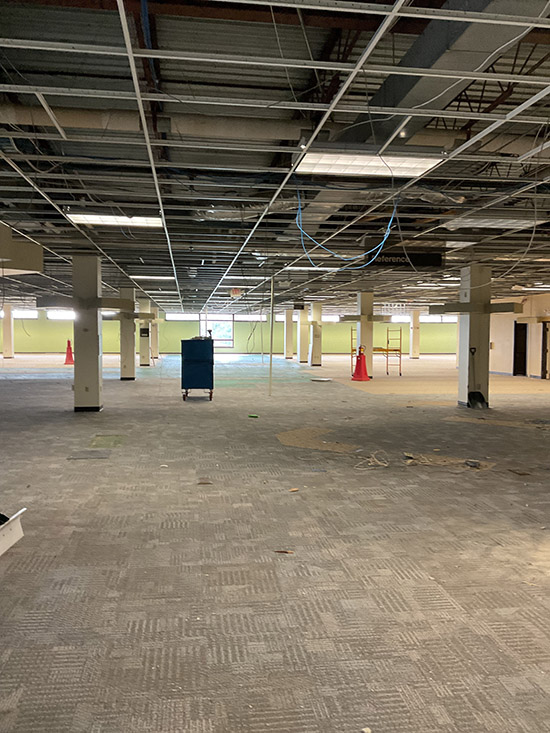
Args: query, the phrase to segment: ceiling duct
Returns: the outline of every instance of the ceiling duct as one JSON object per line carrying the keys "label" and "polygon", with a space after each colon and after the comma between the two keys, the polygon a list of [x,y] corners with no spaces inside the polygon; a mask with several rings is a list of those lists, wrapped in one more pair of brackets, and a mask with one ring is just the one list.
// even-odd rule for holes
{"label": "ceiling duct", "polygon": [[[264,204],[218,209],[213,207],[205,209],[197,209],[194,218],[199,221],[236,221],[243,222],[251,220],[255,220],[265,207]],[[279,213],[297,210],[297,203],[294,201],[275,201],[270,208],[270,213]]]}

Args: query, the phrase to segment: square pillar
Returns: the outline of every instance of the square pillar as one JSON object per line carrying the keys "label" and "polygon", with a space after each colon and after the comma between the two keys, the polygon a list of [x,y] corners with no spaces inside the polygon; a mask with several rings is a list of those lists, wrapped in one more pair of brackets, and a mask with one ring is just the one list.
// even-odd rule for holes
{"label": "square pillar", "polygon": [[101,265],[99,257],[90,255],[73,255],[73,292],[76,315],[74,325],[74,411],[99,411],[103,408],[102,387],[102,320],[100,307],[101,289]]}
{"label": "square pillar", "polygon": [[414,359],[418,359],[420,355],[420,310],[414,310],[411,312],[410,331],[409,358]]}
{"label": "square pillar", "polygon": [[459,314],[458,384],[458,404],[472,407],[488,407],[489,377],[490,315],[491,283],[491,268],[483,265],[473,265],[462,268],[459,301],[472,304],[475,308],[470,312]]}
{"label": "square pillar", "polygon": [[[135,380],[136,370],[136,345],[135,334],[136,328],[135,324],[134,313],[120,312],[120,379],[124,381],[130,381]],[[120,288],[119,293],[121,299],[135,300],[135,292],[134,288]]]}
{"label": "square pillar", "polygon": [[310,326],[309,352],[308,357],[308,362],[310,366],[322,366],[322,303],[310,303],[310,317],[312,322]]}
{"label": "square pillar", "polygon": [[357,323],[357,338],[356,342],[358,351],[359,346],[364,346],[367,372],[369,377],[373,378],[373,316],[374,296],[372,292],[361,292],[357,294],[357,312],[359,315]]}
{"label": "square pillar", "polygon": [[292,359],[294,354],[293,339],[293,310],[284,310],[284,354],[286,359]]}
{"label": "square pillar", "polygon": [[309,343],[308,322],[308,313],[305,308],[298,311],[297,338],[297,360],[301,363],[306,363],[308,360],[308,347]]}
{"label": "square pillar", "polygon": [[159,307],[152,307],[151,310],[155,320],[151,321],[151,348],[152,356],[155,360],[159,358]]}
{"label": "square pillar", "polygon": [[[147,319],[139,322],[139,365],[143,367],[151,367],[151,327],[150,320]],[[140,313],[149,314],[151,311],[151,304],[149,300],[145,299],[138,299],[139,311]]]}
{"label": "square pillar", "polygon": [[5,359],[14,357],[14,332],[13,309],[13,305],[5,303],[3,307],[4,314],[2,327],[3,329],[3,349],[2,354]]}

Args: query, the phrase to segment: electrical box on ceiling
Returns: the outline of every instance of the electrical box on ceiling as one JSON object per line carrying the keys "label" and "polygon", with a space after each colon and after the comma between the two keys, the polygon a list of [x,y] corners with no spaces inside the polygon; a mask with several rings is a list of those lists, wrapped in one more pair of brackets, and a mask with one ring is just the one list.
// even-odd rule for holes
{"label": "electrical box on ceiling", "polygon": [[6,226],[0,223],[0,275],[17,275],[43,272],[43,248],[39,245],[23,239],[18,240],[14,240],[12,230]]}

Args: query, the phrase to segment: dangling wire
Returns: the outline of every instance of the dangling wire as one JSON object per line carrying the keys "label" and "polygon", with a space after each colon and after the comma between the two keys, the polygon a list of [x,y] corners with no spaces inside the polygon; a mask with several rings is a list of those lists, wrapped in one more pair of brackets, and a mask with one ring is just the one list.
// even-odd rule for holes
{"label": "dangling wire", "polygon": [[322,244],[309,235],[303,228],[302,210],[300,190],[297,188],[298,210],[296,216],[296,224],[300,232],[300,239],[303,251],[312,266],[316,268],[319,267],[311,258],[309,253],[306,247],[304,237],[310,239],[314,244],[339,259],[350,263],[369,255],[375,251],[375,254],[368,262],[357,266],[345,265],[338,269],[338,271],[350,269],[363,269],[372,263],[380,254],[389,236],[396,213],[398,200],[395,201],[393,211],[386,227],[385,234],[380,242],[370,249],[355,256],[350,257],[346,257],[337,253]]}

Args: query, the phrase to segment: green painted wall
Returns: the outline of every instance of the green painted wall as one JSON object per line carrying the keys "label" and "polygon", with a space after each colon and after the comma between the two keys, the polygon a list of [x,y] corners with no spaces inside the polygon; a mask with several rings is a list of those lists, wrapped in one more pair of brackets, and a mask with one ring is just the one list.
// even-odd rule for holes
{"label": "green painted wall", "polygon": [[[39,312],[39,320],[15,320],[15,351],[21,353],[34,353],[65,352],[67,339],[73,339],[73,324],[69,321],[51,321],[46,319],[45,312]],[[235,322],[234,331],[234,347],[229,349],[217,347],[218,353],[260,353],[263,333],[263,352],[269,352],[269,324],[257,322]],[[420,345],[422,353],[455,353],[457,341],[457,323],[423,323],[420,327]],[[178,353],[180,349],[180,341],[198,335],[198,322],[164,321],[160,325],[159,338],[160,352],[165,353]],[[351,324],[347,323],[324,323],[323,328],[323,353],[349,353]],[[119,353],[119,321],[103,320],[103,352],[108,353]],[[374,323],[374,346],[385,346],[387,325],[383,323]],[[274,353],[283,353],[283,323],[278,321],[275,325],[274,342]],[[403,351],[407,353],[409,346],[409,329],[408,324],[394,324],[390,326],[393,330],[402,325],[403,343]],[[294,342],[296,347],[296,326],[294,332]],[[0,344],[2,334],[0,329]]]}

